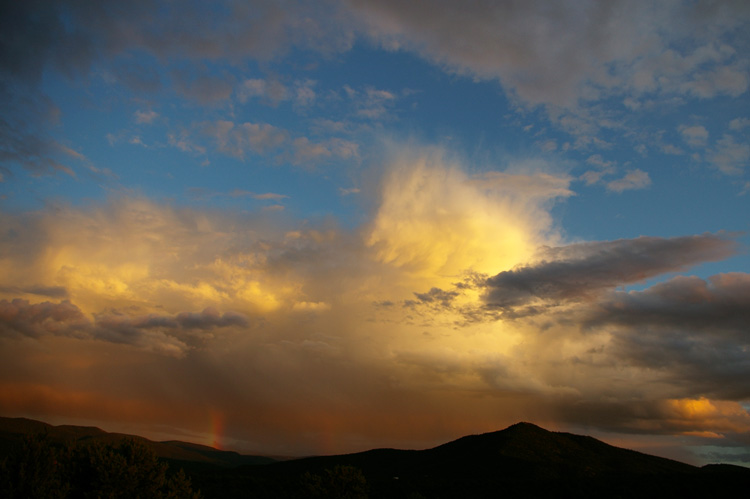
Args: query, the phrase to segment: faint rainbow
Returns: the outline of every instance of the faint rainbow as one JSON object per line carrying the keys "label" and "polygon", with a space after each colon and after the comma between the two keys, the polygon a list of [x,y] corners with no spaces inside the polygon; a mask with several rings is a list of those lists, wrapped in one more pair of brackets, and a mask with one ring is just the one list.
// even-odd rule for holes
{"label": "faint rainbow", "polygon": [[223,436],[225,423],[223,414],[219,411],[211,410],[209,415],[210,417],[210,431],[209,433],[211,441],[211,446],[221,450],[223,447]]}

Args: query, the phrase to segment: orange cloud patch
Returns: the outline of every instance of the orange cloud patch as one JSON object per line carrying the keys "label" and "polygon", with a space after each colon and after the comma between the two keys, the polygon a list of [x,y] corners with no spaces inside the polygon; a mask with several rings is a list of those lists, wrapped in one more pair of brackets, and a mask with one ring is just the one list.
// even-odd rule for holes
{"label": "orange cloud patch", "polygon": [[667,423],[674,426],[686,435],[694,435],[716,437],[719,433],[728,432],[744,433],[750,431],[750,414],[737,402],[712,400],[703,397],[696,399],[674,399],[666,401],[666,411]]}

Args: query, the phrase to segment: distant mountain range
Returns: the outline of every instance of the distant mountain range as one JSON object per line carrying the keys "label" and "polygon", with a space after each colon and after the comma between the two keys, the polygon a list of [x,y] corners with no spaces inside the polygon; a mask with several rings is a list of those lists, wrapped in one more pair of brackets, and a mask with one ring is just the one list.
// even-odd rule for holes
{"label": "distant mountain range", "polygon": [[185,470],[206,498],[259,497],[369,497],[396,498],[531,497],[675,497],[724,496],[731,493],[746,495],[750,487],[750,469],[731,465],[710,465],[699,468],[683,463],[612,446],[590,437],[549,431],[529,423],[519,423],[497,432],[468,436],[428,450],[379,449],[345,455],[312,457],[282,461],[260,456],[246,456],[201,445],[177,441],[155,442],[140,437],[106,432],[94,427],[57,426],[26,419],[0,418],[0,460],[19,444],[25,434],[46,433],[54,441],[99,441],[110,444],[127,437],[144,442],[160,457]]}

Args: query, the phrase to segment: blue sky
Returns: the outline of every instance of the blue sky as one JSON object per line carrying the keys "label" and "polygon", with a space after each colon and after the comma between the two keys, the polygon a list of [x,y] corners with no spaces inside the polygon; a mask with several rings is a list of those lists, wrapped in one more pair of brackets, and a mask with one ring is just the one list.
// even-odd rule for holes
{"label": "blue sky", "polygon": [[418,447],[528,419],[551,428],[593,433],[650,450],[699,464],[720,457],[747,464],[750,402],[747,313],[750,308],[750,103],[749,10],[744,2],[519,2],[273,1],[171,2],[144,0],[135,3],[42,1],[3,6],[0,42],[0,237],[0,340],[3,344],[2,413],[179,436],[258,453],[343,452],[378,446]]}

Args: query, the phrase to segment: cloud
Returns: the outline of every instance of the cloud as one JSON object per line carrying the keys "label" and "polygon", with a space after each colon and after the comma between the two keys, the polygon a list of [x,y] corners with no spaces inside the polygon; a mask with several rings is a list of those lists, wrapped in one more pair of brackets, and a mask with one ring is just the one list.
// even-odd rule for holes
{"label": "cloud", "polygon": [[697,125],[688,127],[684,126],[679,129],[684,141],[689,145],[696,147],[704,146],[706,144],[709,134],[705,127]]}
{"label": "cloud", "polygon": [[439,288],[433,287],[428,293],[415,293],[416,298],[423,303],[429,303],[438,302],[444,307],[448,306],[458,295],[458,293],[454,291],[445,291]]}
{"label": "cloud", "polygon": [[359,144],[346,140],[338,138],[333,138],[320,142],[312,142],[306,137],[299,137],[294,140],[293,144],[294,152],[290,161],[296,165],[311,165],[329,159],[335,158],[349,160],[353,159],[356,160],[359,156]]}
{"label": "cloud", "polygon": [[[93,67],[113,83],[122,83],[132,91],[154,93],[167,84],[182,97],[206,106],[216,106],[226,102],[234,91],[235,81],[232,72],[210,73],[206,65],[214,60],[236,65],[251,59],[267,60],[284,53],[296,45],[326,53],[350,49],[353,39],[352,31],[339,24],[343,17],[333,2],[325,10],[292,0],[282,7],[276,2],[265,0],[246,2],[226,0],[219,6],[208,6],[198,1],[173,3],[144,0],[126,6],[117,1],[105,0],[91,6],[85,3],[43,0],[30,4],[23,2],[4,3],[0,11],[0,104],[0,164],[4,170],[19,165],[37,176],[62,172],[72,174],[72,169],[57,154],[57,143],[47,134],[59,110],[40,90],[41,75],[47,70],[70,78],[87,77]],[[308,105],[314,101],[313,82],[305,80],[294,86],[295,98],[300,105]],[[136,54],[156,59],[171,77],[163,83],[159,72],[151,66],[133,62]],[[174,135],[169,140],[188,150],[196,149]]]}
{"label": "cloud", "polygon": [[[738,95],[747,89],[747,77],[734,61],[735,53],[726,45],[715,46],[715,37],[735,32],[748,17],[748,9],[735,2],[721,2],[709,7],[702,4],[687,7],[683,2],[656,5],[649,2],[616,2],[552,6],[542,1],[511,4],[482,1],[459,7],[449,2],[412,2],[408,5],[393,1],[354,0],[349,2],[367,26],[369,34],[385,47],[412,51],[450,70],[484,78],[496,78],[511,92],[527,103],[572,107],[580,99],[595,99],[609,91],[635,94],[658,91],[688,93],[704,97],[720,94]],[[679,44],[688,35],[698,40],[689,47]]]}
{"label": "cloud", "polygon": [[240,86],[236,92],[239,102],[245,103],[252,98],[257,98],[266,99],[275,106],[281,101],[289,99],[289,92],[285,85],[276,80],[246,79]]}
{"label": "cloud", "polygon": [[9,173],[14,166],[25,169],[34,177],[62,172],[74,177],[75,174],[69,164],[71,158],[82,159],[69,154],[71,150],[53,139],[47,134],[46,127],[57,120],[59,110],[50,100],[36,94],[21,84],[9,80],[0,75],[0,139],[0,170]]}
{"label": "cloud", "polygon": [[231,96],[234,85],[234,77],[228,73],[217,75],[199,71],[188,71],[181,69],[176,69],[171,72],[172,80],[176,91],[185,97],[203,105],[216,105],[228,100]]}
{"label": "cloud", "polygon": [[317,95],[314,89],[316,81],[309,79],[295,81],[291,89],[276,79],[261,79],[253,78],[244,80],[235,92],[239,103],[246,103],[251,99],[256,98],[264,100],[272,106],[277,106],[281,101],[293,100],[296,105],[303,107],[311,106],[315,102]]}
{"label": "cloud", "polygon": [[656,284],[642,291],[618,292],[614,294],[601,304],[601,320],[630,327],[645,326],[664,329],[702,331],[718,334],[730,333],[746,341],[750,341],[745,334],[744,325],[750,317],[747,306],[750,302],[750,275],[743,273],[729,273],[712,276],[707,280],[694,276],[677,276],[666,282]]}
{"label": "cloud", "polygon": [[535,256],[537,263],[507,270],[487,279],[485,301],[489,306],[507,309],[529,304],[549,302],[555,304],[573,301],[596,299],[602,292],[624,285],[642,281],[669,272],[682,271],[700,262],[721,260],[734,253],[735,242],[720,236],[707,234],[707,235],[672,238],[639,237],[635,239],[575,244],[541,249]]}
{"label": "cloud", "polygon": [[134,119],[137,124],[149,124],[153,123],[155,119],[159,117],[159,114],[152,110],[147,110],[143,111],[139,110],[134,113]]}
{"label": "cloud", "polygon": [[589,156],[586,160],[586,164],[592,165],[599,168],[598,170],[591,170],[587,171],[580,176],[580,179],[584,181],[588,185],[593,185],[599,183],[604,176],[615,173],[616,168],[616,163],[613,161],[607,161],[599,154]]}
{"label": "cloud", "polygon": [[372,222],[367,241],[381,261],[419,275],[432,276],[436,279],[455,277],[470,269],[480,272],[491,272],[511,267],[523,259],[538,243],[551,237],[552,223],[546,208],[555,200],[570,195],[567,179],[546,174],[536,175],[493,173],[469,177],[439,149],[425,149],[417,152],[398,151],[393,155],[390,170],[384,180],[379,208]]}
{"label": "cloud", "polygon": [[749,126],[750,126],[750,119],[746,118],[737,118],[732,120],[729,124],[729,129],[736,131],[741,130]]}
{"label": "cloud", "polygon": [[374,120],[382,119],[386,117],[388,110],[393,104],[397,97],[391,91],[377,89],[372,87],[366,87],[362,93],[358,93],[351,89],[348,89],[349,96],[355,101],[358,109],[356,113],[358,117]]}
{"label": "cloud", "polygon": [[712,276],[706,280],[693,276],[679,276],[641,291],[616,292],[602,298],[600,304],[588,311],[587,328],[608,328],[613,336],[610,352],[630,364],[653,369],[664,369],[662,377],[684,383],[682,393],[691,396],[706,396],[714,399],[743,400],[750,396],[750,392],[745,385],[735,381],[750,376],[750,365],[746,353],[750,340],[747,335],[746,326],[750,301],[750,275],[743,273],[731,273]]}
{"label": "cloud", "polygon": [[95,6],[46,0],[34,5],[8,5],[3,7],[3,69],[27,79],[39,79],[45,66],[50,65],[67,74],[84,71],[98,58],[116,56],[131,50],[141,50],[159,58],[208,59],[254,57],[266,59],[283,52],[297,42],[321,50],[340,50],[350,47],[351,35],[349,30],[334,30],[329,28],[337,18],[335,14],[326,16],[317,10],[298,2],[292,2],[283,8],[273,1],[255,0],[250,3],[230,1],[222,2],[222,8],[209,7],[198,1],[191,1],[178,6],[145,0],[126,7],[115,1],[101,1]]}
{"label": "cloud", "polygon": [[79,308],[67,301],[63,301],[58,304],[47,302],[32,304],[27,300],[15,299],[11,301],[5,300],[0,300],[0,326],[4,335],[15,333],[35,338],[50,334],[71,336],[82,335],[89,326],[89,322],[82,313]]}
{"label": "cloud", "polygon": [[[746,386],[745,333],[729,319],[745,302],[747,275],[727,275],[704,282],[675,280],[632,294],[616,288],[733,254],[736,244],[723,234],[562,244],[550,210],[571,195],[570,178],[546,164],[510,164],[504,171],[477,175],[442,149],[390,143],[380,183],[362,181],[360,197],[373,204],[369,220],[354,228],[342,227],[334,220],[292,220],[291,215],[259,210],[191,209],[122,195],[97,203],[47,206],[37,211],[0,216],[0,381],[0,407],[5,413],[56,414],[71,418],[102,417],[147,426],[165,422],[197,438],[214,439],[205,432],[213,413],[224,417],[227,434],[253,451],[274,454],[340,452],[385,445],[428,447],[464,434],[492,430],[532,416],[541,424],[591,424],[597,428],[658,433],[706,431],[710,422],[729,432],[745,423],[736,406]],[[649,320],[649,307],[674,308],[673,322]],[[225,194],[276,202],[282,195],[232,190]],[[703,396],[712,407],[691,418],[686,410]],[[682,324],[677,319],[689,302],[696,305]]]}
{"label": "cloud", "polygon": [[15,334],[38,339],[48,335],[70,337],[80,339],[94,339],[133,345],[144,349],[181,357],[189,348],[187,342],[192,342],[185,335],[197,330],[203,332],[231,326],[247,327],[249,323],[247,316],[234,312],[227,312],[222,315],[216,309],[208,308],[198,313],[182,312],[174,316],[150,314],[145,316],[132,316],[120,313],[95,314],[93,322],[77,306],[66,300],[59,303],[45,302],[33,304],[23,299],[0,300],[0,333],[7,336]]}
{"label": "cloud", "polygon": [[51,298],[65,298],[69,295],[67,291],[64,287],[58,286],[30,286],[25,288],[13,287],[0,287],[0,293],[7,294],[30,294],[39,296],[43,296]]}
{"label": "cloud", "polygon": [[620,193],[626,190],[642,189],[651,185],[651,180],[649,174],[639,169],[635,169],[627,172],[622,178],[610,181],[606,184],[608,190]]}
{"label": "cloud", "polygon": [[253,123],[249,122],[238,124],[225,120],[213,122],[205,122],[200,125],[201,134],[213,138],[219,151],[223,153],[240,159],[244,158],[247,152],[261,154],[281,146],[289,139],[288,131],[266,123]]}
{"label": "cloud", "polygon": [[311,106],[315,102],[317,95],[314,89],[317,82],[310,79],[295,82],[294,88],[296,104],[303,107]]}
{"label": "cloud", "polygon": [[744,142],[737,142],[733,135],[725,134],[722,138],[717,141],[713,151],[708,154],[707,159],[718,169],[723,173],[729,175],[740,175],[744,170],[750,161],[750,145]]}
{"label": "cloud", "polygon": [[250,194],[254,199],[263,200],[271,200],[278,201],[282,199],[288,198],[288,196],[286,195],[274,193],[264,193],[262,194]]}

